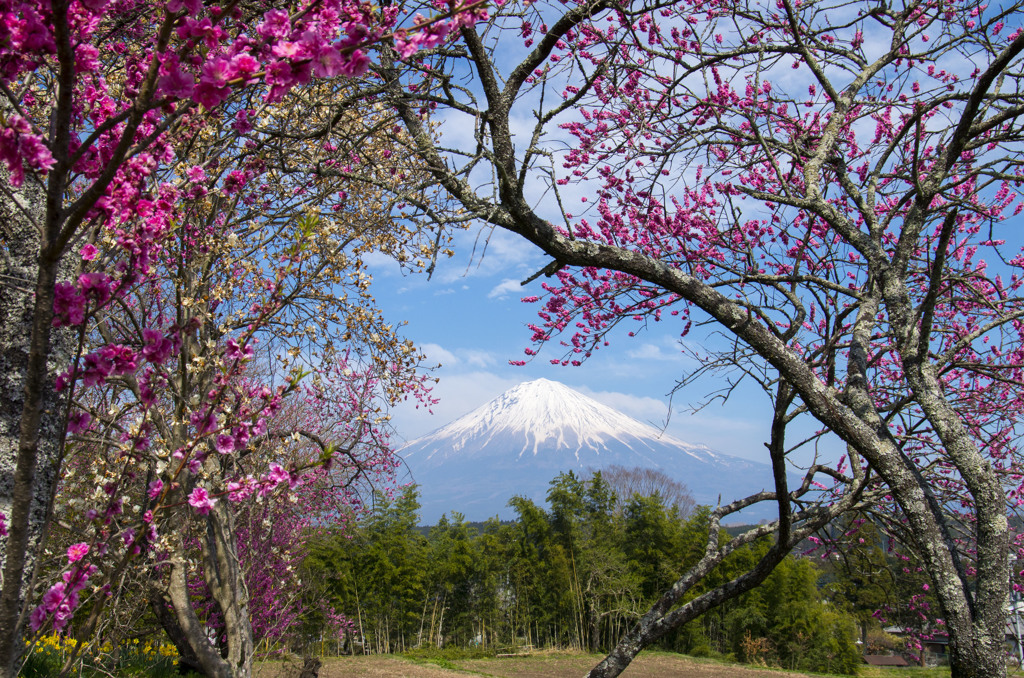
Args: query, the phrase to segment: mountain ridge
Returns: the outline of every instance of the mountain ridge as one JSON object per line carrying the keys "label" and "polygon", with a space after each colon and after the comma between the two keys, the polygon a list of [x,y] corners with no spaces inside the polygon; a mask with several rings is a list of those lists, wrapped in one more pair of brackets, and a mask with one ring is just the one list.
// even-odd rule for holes
{"label": "mountain ridge", "polygon": [[726,501],[769,487],[771,481],[770,466],[713,451],[706,446],[685,442],[594,400],[556,381],[540,379],[520,384],[456,420],[403,446],[398,452],[405,460],[412,480],[420,485],[423,521],[437,520],[442,513],[457,510],[470,519],[513,516],[506,502],[517,494],[543,504],[550,481],[560,472],[573,471],[580,473],[613,465],[656,468],[688,486],[698,503],[717,504],[719,494]]}

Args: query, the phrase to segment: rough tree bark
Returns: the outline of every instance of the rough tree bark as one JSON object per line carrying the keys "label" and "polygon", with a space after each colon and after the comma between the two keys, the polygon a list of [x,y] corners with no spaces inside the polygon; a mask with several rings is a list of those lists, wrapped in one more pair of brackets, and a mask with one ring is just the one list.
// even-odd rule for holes
{"label": "rough tree bark", "polygon": [[[18,658],[27,609],[25,602],[52,505],[64,433],[64,399],[53,389],[53,377],[70,357],[73,335],[51,329],[53,289],[60,271],[59,252],[54,252],[52,231],[46,231],[46,202],[43,186],[30,177],[20,188],[9,187],[5,179],[0,194],[0,296],[0,510],[6,518],[7,535],[0,538],[3,555],[3,590],[0,594],[0,657]],[[14,668],[0,666],[0,676]]]}
{"label": "rough tree bark", "polygon": [[[227,502],[218,502],[201,521],[204,534],[200,535],[205,581],[223,619],[223,642],[212,644],[207,634],[208,627],[197,617],[192,601],[193,594],[188,585],[188,554],[180,530],[173,539],[169,576],[165,584],[154,588],[157,593],[150,596],[150,603],[159,606],[168,601],[171,609],[160,615],[162,626],[172,632],[172,639],[182,655],[198,665],[206,676],[213,678],[248,678],[252,673],[253,641],[248,608],[248,595],[234,540],[232,508]],[[223,656],[219,649],[220,645],[227,649]]]}

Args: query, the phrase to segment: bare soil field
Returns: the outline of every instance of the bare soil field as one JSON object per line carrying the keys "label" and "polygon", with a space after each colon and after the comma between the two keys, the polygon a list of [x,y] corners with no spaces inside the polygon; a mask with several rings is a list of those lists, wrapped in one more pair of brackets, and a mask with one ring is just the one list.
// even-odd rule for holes
{"label": "bare soil field", "polygon": [[[602,655],[584,655],[576,653],[541,653],[530,656],[490,659],[454,660],[445,664],[456,668],[444,668],[435,664],[423,663],[392,656],[364,656],[333,658],[326,660],[319,673],[320,678],[453,678],[457,676],[484,676],[492,678],[554,678],[581,677],[601,659]],[[794,673],[710,662],[669,654],[641,654],[623,674],[627,678],[804,678],[807,674]],[[257,667],[256,678],[295,678],[299,673],[300,664],[285,665],[275,662],[268,662]]]}

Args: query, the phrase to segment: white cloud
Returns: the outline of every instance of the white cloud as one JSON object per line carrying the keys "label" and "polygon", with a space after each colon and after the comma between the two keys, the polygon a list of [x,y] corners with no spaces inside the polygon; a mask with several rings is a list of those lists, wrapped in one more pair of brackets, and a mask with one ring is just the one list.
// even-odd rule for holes
{"label": "white cloud", "polygon": [[426,355],[428,364],[435,364],[439,363],[447,369],[457,369],[461,367],[484,368],[496,365],[499,361],[492,352],[481,349],[471,349],[457,348],[450,350],[435,343],[427,343],[420,346],[421,351]]}
{"label": "white cloud", "polygon": [[488,298],[499,298],[507,296],[511,294],[522,294],[523,290],[520,279],[507,278],[489,291]]}
{"label": "white cloud", "polygon": [[419,346],[420,350],[427,356],[427,364],[440,364],[446,366],[452,366],[457,365],[460,361],[456,355],[437,344],[432,343],[428,343]]}
{"label": "white cloud", "polygon": [[668,414],[668,407],[667,400],[612,391],[598,391],[584,387],[572,387],[580,392],[603,404],[613,408],[645,423],[660,427]]}
{"label": "white cloud", "polygon": [[670,349],[666,350],[660,346],[652,343],[645,343],[636,347],[629,349],[626,354],[631,359],[680,362],[685,358],[676,346],[675,350]]}
{"label": "white cloud", "polygon": [[401,268],[394,258],[382,252],[371,250],[361,255],[361,258],[366,265],[371,274],[376,277],[380,277],[395,276],[401,274]]}
{"label": "white cloud", "polygon": [[498,363],[498,361],[492,353],[484,350],[465,349],[456,351],[458,354],[467,365],[480,368],[489,367]]}
{"label": "white cloud", "polygon": [[484,227],[458,233],[453,244],[457,255],[451,260],[439,261],[434,278],[444,283],[451,283],[469,278],[494,278],[500,276],[504,278],[516,277],[525,278],[543,266],[543,258],[538,248],[523,238],[502,229]]}

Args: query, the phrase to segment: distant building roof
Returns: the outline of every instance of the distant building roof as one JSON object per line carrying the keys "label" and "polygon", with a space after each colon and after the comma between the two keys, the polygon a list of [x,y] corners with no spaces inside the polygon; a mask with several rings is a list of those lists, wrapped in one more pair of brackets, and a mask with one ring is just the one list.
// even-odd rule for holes
{"label": "distant building roof", "polygon": [[884,655],[864,655],[863,660],[868,664],[874,666],[882,666],[905,667],[910,665],[903,657],[896,655],[892,656]]}

